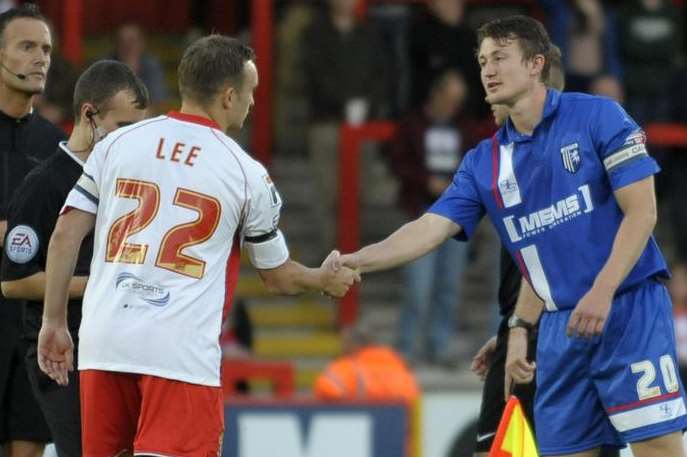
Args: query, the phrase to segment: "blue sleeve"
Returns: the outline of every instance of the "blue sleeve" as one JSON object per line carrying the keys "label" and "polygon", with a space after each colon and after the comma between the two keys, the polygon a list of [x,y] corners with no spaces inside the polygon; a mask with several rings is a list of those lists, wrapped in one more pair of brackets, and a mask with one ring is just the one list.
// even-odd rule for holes
{"label": "blue sleeve", "polygon": [[594,145],[614,191],[618,189],[657,173],[660,169],[655,161],[648,153],[646,147],[646,137],[643,131],[618,103],[607,99],[599,99],[593,117],[592,132]]}
{"label": "blue sleeve", "polygon": [[434,204],[429,208],[427,212],[442,216],[461,226],[462,230],[454,237],[458,240],[465,241],[471,237],[485,212],[477,185],[475,181],[473,169],[475,150],[471,150],[464,158],[450,185]]}

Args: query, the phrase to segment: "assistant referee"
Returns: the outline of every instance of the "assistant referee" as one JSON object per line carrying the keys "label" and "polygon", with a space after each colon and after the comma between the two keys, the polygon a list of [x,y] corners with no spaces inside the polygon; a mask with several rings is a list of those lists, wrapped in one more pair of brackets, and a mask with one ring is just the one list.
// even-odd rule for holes
{"label": "assistant referee", "polygon": [[[29,171],[51,154],[64,135],[60,130],[32,110],[33,96],[42,93],[45,87],[52,46],[50,31],[43,16],[35,5],[25,4],[19,8],[11,9],[0,15],[0,241],[5,239],[7,213],[10,200],[16,189]],[[22,336],[22,310],[20,302],[1,298],[0,303],[0,441],[4,446],[6,457],[21,456],[41,456],[45,443],[50,442],[50,434],[42,414],[31,391],[24,363],[26,348]]]}
{"label": "assistant referee", "polygon": [[[115,129],[142,120],[149,102],[147,89],[126,65],[112,60],[103,60],[93,64],[81,75],[76,84],[73,103],[75,126],[68,142],[60,142],[56,152],[26,177],[11,202],[9,210],[7,241],[2,260],[2,293],[8,297],[25,299],[25,325],[27,342],[26,365],[33,391],[44,414],[60,457],[78,457],[82,456],[79,390],[79,377],[76,371],[69,374],[69,385],[60,387],[38,368],[36,345],[42,322],[48,244],[61,209],[68,195],[83,172],[83,165],[97,141]],[[69,295],[68,327],[76,347],[78,340],[78,330],[81,320],[82,299],[88,277],[93,249],[93,236],[91,232],[81,245],[74,276],[71,281]]]}

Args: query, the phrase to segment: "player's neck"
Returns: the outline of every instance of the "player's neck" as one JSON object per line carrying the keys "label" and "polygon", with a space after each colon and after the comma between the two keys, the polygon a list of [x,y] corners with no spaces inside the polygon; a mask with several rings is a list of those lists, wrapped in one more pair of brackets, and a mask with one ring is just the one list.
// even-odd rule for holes
{"label": "player's neck", "polygon": [[93,148],[93,133],[87,123],[83,122],[75,125],[71,135],[67,143],[67,147],[76,157],[85,162]]}
{"label": "player's neck", "polygon": [[515,128],[520,134],[531,135],[536,127],[542,120],[544,108],[546,100],[547,91],[545,86],[541,84],[537,84],[532,90],[522,96],[513,106],[509,111],[509,116]]}
{"label": "player's neck", "polygon": [[10,116],[18,119],[23,117],[30,113],[32,105],[32,96],[24,92],[21,92],[11,88],[5,84],[0,83],[0,111],[1,111]]}
{"label": "player's neck", "polygon": [[206,118],[215,121],[219,125],[224,133],[227,129],[228,125],[223,121],[221,116],[213,114],[213,110],[212,107],[208,108],[204,108],[195,104],[189,103],[184,101],[179,111],[182,113]]}

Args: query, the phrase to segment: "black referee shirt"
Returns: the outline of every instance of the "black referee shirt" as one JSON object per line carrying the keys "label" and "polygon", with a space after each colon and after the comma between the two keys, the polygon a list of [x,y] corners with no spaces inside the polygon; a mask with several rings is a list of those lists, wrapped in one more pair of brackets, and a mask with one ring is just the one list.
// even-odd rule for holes
{"label": "black referee shirt", "polygon": [[[0,111],[0,220],[6,220],[9,203],[16,189],[30,170],[50,156],[55,150],[59,141],[65,139],[64,133],[57,127],[36,113],[31,113],[21,118],[14,118]],[[7,325],[2,326],[2,333],[12,333],[8,326],[16,326],[19,330],[22,325],[22,309],[20,301],[5,299],[0,293],[0,320]],[[1,344],[6,345],[6,339],[4,335],[0,335],[3,340]]]}
{"label": "black referee shirt", "polygon": [[[2,261],[1,277],[4,282],[25,278],[45,270],[46,266],[48,244],[59,214],[68,194],[82,173],[82,163],[61,143],[56,152],[32,171],[24,180],[10,203],[7,234]],[[30,340],[36,340],[41,326],[43,307],[42,301],[25,301],[24,324],[25,337]],[[75,271],[76,276],[88,276],[93,249],[93,231],[85,239],[81,247]],[[81,318],[81,299],[73,299],[68,302],[68,325],[73,334],[77,333]]]}
{"label": "black referee shirt", "polygon": [[58,142],[65,139],[64,132],[41,116],[36,113],[31,113],[19,119],[11,117],[0,111],[0,220],[5,220],[7,216],[7,210],[14,191],[20,184],[29,171],[52,154],[57,146]]}

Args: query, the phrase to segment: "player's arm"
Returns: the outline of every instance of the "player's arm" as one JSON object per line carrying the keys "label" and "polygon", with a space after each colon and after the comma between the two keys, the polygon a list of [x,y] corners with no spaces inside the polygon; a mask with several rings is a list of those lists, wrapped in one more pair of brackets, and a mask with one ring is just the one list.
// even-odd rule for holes
{"label": "player's arm", "polygon": [[614,193],[617,202],[623,214],[623,219],[615,238],[609,258],[595,281],[595,286],[605,289],[613,294],[631,271],[645,248],[657,222],[657,209],[653,175],[617,190]]}
{"label": "player's arm", "polygon": [[73,274],[77,263],[79,249],[85,237],[95,226],[95,214],[77,209],[72,209],[59,217],[49,243],[46,266],[44,321],[62,324],[66,324],[67,303]]}
{"label": "player's arm", "polygon": [[405,264],[430,252],[448,239],[456,235],[461,230],[461,226],[447,218],[433,213],[427,213],[417,219],[405,224],[385,239],[377,243],[365,247],[354,253],[341,256],[341,264],[357,269],[363,273],[389,269]]}
{"label": "player's arm", "polygon": [[613,193],[623,214],[623,218],[615,237],[610,255],[604,266],[596,278],[589,292],[581,299],[572,315],[568,325],[568,335],[578,334],[585,337],[601,333],[608,315],[613,297],[621,284],[633,268],[646,246],[657,221],[657,211],[653,175],[618,189]]}
{"label": "player's arm", "polygon": [[514,315],[533,326],[536,325],[545,307],[543,300],[537,295],[528,281],[524,279],[522,279],[520,288],[514,311]]}
{"label": "player's arm", "polygon": [[3,247],[8,225],[7,220],[0,220],[0,247]]}
{"label": "player's arm", "polygon": [[258,273],[265,285],[271,293],[283,295],[294,295],[311,291],[322,292],[334,297],[342,297],[353,284],[360,281],[360,277],[358,273],[348,268],[344,268],[336,271],[328,267],[334,261],[333,257],[338,256],[338,252],[334,251],[319,268],[309,268],[293,260],[289,259],[278,267],[270,269],[258,269]]}
{"label": "player's arm", "polygon": [[[2,281],[0,284],[3,296],[7,298],[31,300],[36,301],[44,299],[46,287],[46,276],[45,272],[41,271],[27,277],[15,280]],[[71,278],[69,286],[69,299],[82,298],[88,278],[88,276],[75,276]]]}
{"label": "player's arm", "polygon": [[46,266],[46,288],[42,326],[39,334],[38,345],[38,360],[40,368],[60,385],[66,385],[68,381],[68,371],[73,370],[73,343],[67,328],[67,305],[70,283],[76,266],[79,250],[83,240],[95,225],[95,214],[76,209],[72,209],[59,217],[49,243]]}
{"label": "player's arm", "polygon": [[535,327],[544,308],[544,303],[536,294],[528,281],[522,279],[521,285],[513,316],[525,323],[525,326],[510,327],[508,338],[507,353],[505,365],[505,381],[504,390],[506,401],[510,395],[511,388],[513,383],[528,383],[533,381],[536,367],[535,363],[527,360],[529,330],[526,326]]}
{"label": "player's arm", "polygon": [[[449,238],[456,236],[466,240],[470,238],[485,211],[482,201],[482,197],[474,176],[475,158],[479,152],[475,150],[471,150],[465,156],[451,184],[423,216],[404,225],[382,241],[368,246],[356,252],[341,257],[342,264],[358,269],[362,273],[394,268],[409,262],[433,250]],[[485,147],[487,143],[481,143],[481,148]]]}

